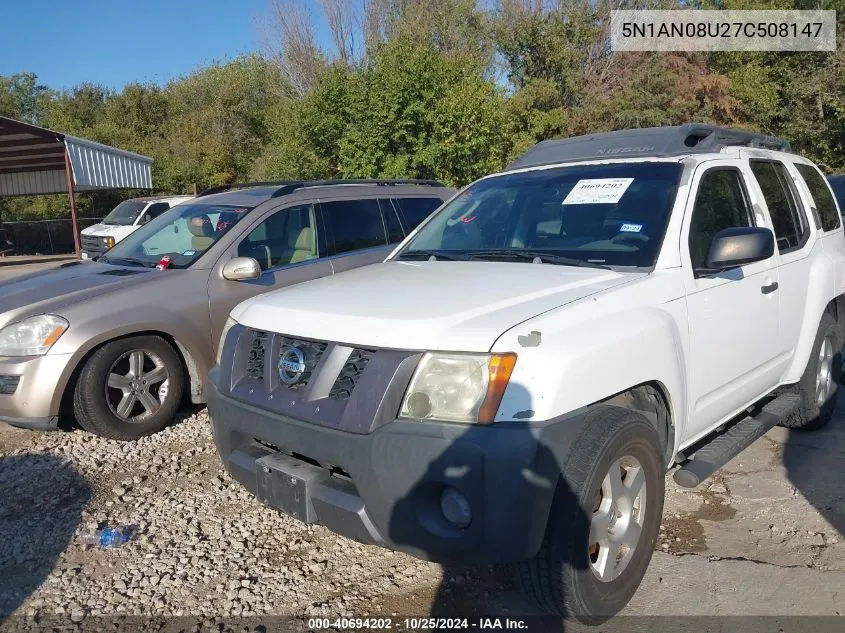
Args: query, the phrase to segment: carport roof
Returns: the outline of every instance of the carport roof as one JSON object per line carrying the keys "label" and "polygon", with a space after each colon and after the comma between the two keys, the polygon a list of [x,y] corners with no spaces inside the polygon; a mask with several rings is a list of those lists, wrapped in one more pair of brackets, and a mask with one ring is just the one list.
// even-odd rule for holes
{"label": "carport roof", "polygon": [[123,188],[136,189],[151,189],[151,158],[0,116],[0,196],[14,196],[68,192],[68,180],[66,176],[66,153],[70,163],[74,191]]}

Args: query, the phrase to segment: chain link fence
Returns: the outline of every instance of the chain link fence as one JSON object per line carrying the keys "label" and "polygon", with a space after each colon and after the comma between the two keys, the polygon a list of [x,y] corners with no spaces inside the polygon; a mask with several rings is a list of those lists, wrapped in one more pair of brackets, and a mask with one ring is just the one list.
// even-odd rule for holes
{"label": "chain link fence", "polygon": [[[4,251],[4,255],[49,255],[70,254],[74,252],[74,243],[71,219],[57,219],[53,220],[3,222],[0,226],[0,251]],[[101,218],[88,218],[78,218],[78,227],[80,231],[101,221]]]}

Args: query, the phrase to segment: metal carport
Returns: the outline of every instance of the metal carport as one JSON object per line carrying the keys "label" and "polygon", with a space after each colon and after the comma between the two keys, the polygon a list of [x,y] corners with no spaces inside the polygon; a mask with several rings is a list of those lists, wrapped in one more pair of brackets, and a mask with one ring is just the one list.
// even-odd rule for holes
{"label": "metal carport", "polygon": [[151,189],[151,158],[0,116],[0,197],[64,193],[69,195],[75,252],[80,257],[80,248],[74,192],[107,189]]}

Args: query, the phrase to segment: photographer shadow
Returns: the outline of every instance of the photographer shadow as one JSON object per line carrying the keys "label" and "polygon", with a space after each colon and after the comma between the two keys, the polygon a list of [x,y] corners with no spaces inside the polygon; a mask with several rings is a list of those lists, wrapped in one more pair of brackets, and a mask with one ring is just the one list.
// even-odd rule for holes
{"label": "photographer shadow", "polygon": [[[548,578],[560,589],[561,584],[553,579],[562,577],[568,567],[583,571],[589,567],[587,539],[589,520],[575,496],[560,475],[562,464],[558,464],[554,454],[527,424],[501,423],[509,427],[506,445],[500,443],[491,451],[491,433],[501,434],[502,429],[470,424],[448,440],[448,446],[428,466],[394,508],[389,521],[389,538],[394,544],[419,557],[442,564],[443,574],[428,614],[402,614],[443,618],[500,618],[505,629],[505,618],[530,618],[530,631],[564,631],[566,620],[541,609],[523,590],[520,578],[531,581],[502,551],[503,560],[495,560],[499,553],[495,547],[486,546],[485,558],[490,564],[479,564],[472,551],[485,543],[501,543],[504,534],[507,551],[536,553],[546,531],[547,516],[538,499],[554,497],[554,508],[578,515],[578,525],[583,527],[583,548],[571,548],[584,553],[572,559],[559,552],[549,557]],[[464,493],[470,501],[468,524],[461,528],[449,525],[442,508],[432,498],[432,491],[442,491],[448,488]],[[524,411],[530,410],[530,397],[524,388],[512,384],[509,388],[510,402],[525,403]],[[532,456],[529,468],[521,458],[509,468],[501,468],[502,462],[508,459],[508,446],[514,447],[514,454]],[[561,589],[555,601],[560,605],[567,604]],[[503,506],[501,501],[503,495],[512,495]],[[522,491],[521,499],[512,491]],[[535,518],[526,522],[526,514]]]}
{"label": "photographer shadow", "polygon": [[64,460],[50,454],[24,454],[20,455],[0,456],[0,625],[18,609],[32,593],[42,585],[67,547],[82,518],[82,513],[91,496],[91,489],[86,479]]}
{"label": "photographer shadow", "polygon": [[811,504],[833,529],[837,534],[828,534],[827,539],[845,536],[845,495],[842,482],[842,474],[845,470],[845,400],[842,396],[842,387],[840,387],[840,396],[831,420],[823,428],[816,430],[780,430],[787,437],[783,447],[783,464],[790,482],[800,494]]}

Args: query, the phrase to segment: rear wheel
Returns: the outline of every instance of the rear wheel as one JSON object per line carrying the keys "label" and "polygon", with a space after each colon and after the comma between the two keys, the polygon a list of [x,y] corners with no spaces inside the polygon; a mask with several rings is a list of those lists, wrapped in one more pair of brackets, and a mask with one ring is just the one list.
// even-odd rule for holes
{"label": "rear wheel", "polygon": [[93,433],[116,440],[133,440],[160,431],[174,419],[180,405],[184,383],[184,375],[180,359],[171,346],[163,339],[153,336],[139,336],[110,342],[98,349],[88,360],[81,371],[74,393],[74,413],[81,427]]}
{"label": "rear wheel", "polygon": [[836,401],[842,366],[840,349],[842,344],[837,323],[829,313],[825,313],[821,321],[808,364],[798,384],[793,387],[800,398],[799,408],[780,425],[790,428],[813,430],[825,426],[832,416]]}
{"label": "rear wheel", "polygon": [[665,469],[662,459],[663,450],[653,425],[639,413],[603,405],[590,414],[582,434],[574,444],[558,485],[542,547],[534,558],[519,565],[519,578],[528,595],[544,610],[559,616],[574,616],[584,620],[604,619],[620,611],[635,593],[649,564],[659,529],[663,506]]}

